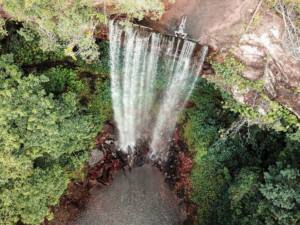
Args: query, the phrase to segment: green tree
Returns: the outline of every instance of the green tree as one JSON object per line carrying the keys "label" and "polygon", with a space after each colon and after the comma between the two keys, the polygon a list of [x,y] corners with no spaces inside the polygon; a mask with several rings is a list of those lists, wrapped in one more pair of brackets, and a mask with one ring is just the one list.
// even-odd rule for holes
{"label": "green tree", "polygon": [[[197,220],[198,224],[215,225],[274,225],[299,224],[299,187],[299,153],[300,144],[297,129],[291,128],[280,132],[264,126],[249,125],[246,120],[236,114],[229,113],[227,108],[223,108],[223,93],[215,89],[208,83],[201,81],[191,98],[194,104],[193,108],[186,110],[184,129],[184,135],[190,148],[195,154],[193,171],[191,177],[193,189],[192,194],[192,200],[198,205]],[[276,162],[281,162],[282,168],[270,171]],[[293,204],[294,208],[286,208]]]}
{"label": "green tree", "polygon": [[93,37],[97,22],[95,16],[97,13],[93,6],[93,0],[73,0],[69,1],[51,0],[25,0],[21,1],[17,0],[2,0],[1,2],[4,10],[15,20],[23,23],[22,34],[26,39],[31,38],[32,30],[38,33],[39,37],[39,44],[41,48],[46,51],[51,51],[63,48],[66,54],[74,58],[78,55],[85,60],[90,61],[97,59],[99,54],[97,46]]}
{"label": "green tree", "polygon": [[278,164],[269,168],[269,171],[264,174],[265,182],[260,188],[260,191],[264,198],[259,205],[259,212],[265,219],[265,224],[268,225],[298,225],[300,222],[300,172],[298,169],[287,166],[286,167],[280,163],[276,163]]}
{"label": "green tree", "polygon": [[65,92],[69,91],[75,93],[82,93],[88,90],[88,86],[87,88],[86,85],[83,81],[79,79],[75,71],[71,69],[65,68],[61,66],[57,67],[55,67],[51,68],[42,74],[45,76],[49,79],[44,85],[45,89],[48,93],[52,93],[57,96],[59,96]]}
{"label": "green tree", "polygon": [[13,54],[14,60],[15,63],[21,66],[42,64],[43,63],[53,61],[53,62],[67,60],[62,50],[53,49],[48,51],[44,51],[41,49],[39,44],[40,38],[38,34],[32,30],[27,31],[31,33],[27,33],[25,39],[23,31],[21,26],[20,28],[20,24],[11,21],[7,23],[7,29],[8,35],[3,41],[3,52],[7,54]]}
{"label": "green tree", "polygon": [[230,181],[230,176],[227,169],[222,167],[223,166],[214,161],[204,156],[196,160],[192,174],[191,178],[192,180],[193,193],[192,194],[192,200],[199,205],[197,216],[197,222],[200,224],[212,225],[223,224],[228,224],[228,221],[230,213],[229,208],[230,208],[229,204],[227,191],[228,185]]}
{"label": "green tree", "polygon": [[[88,62],[91,62],[99,58],[99,49],[94,37],[95,31],[98,25],[106,23],[106,16],[98,12],[95,0],[71,0],[67,1],[59,0],[0,0],[0,3],[7,14],[14,20],[22,23],[23,27],[19,32],[24,38],[28,40],[32,38],[32,31],[36,32],[39,37],[39,45],[42,50],[49,51],[62,50],[66,55],[75,59],[80,58]],[[130,19],[136,18],[141,19],[146,15],[154,19],[158,19],[164,11],[164,5],[162,0],[104,0],[104,6],[111,6],[115,9],[113,13],[124,14]],[[0,37],[6,34],[4,27],[4,21],[0,20]],[[174,0],[169,1],[174,3]]]}
{"label": "green tree", "polygon": [[261,168],[243,168],[235,178],[235,180],[232,184],[229,189],[230,207],[232,216],[231,221],[231,225],[263,225],[262,221],[257,214],[258,204],[262,197],[259,191],[260,179],[259,173]]}
{"label": "green tree", "polygon": [[47,95],[43,86],[49,80],[45,75],[37,76],[30,75],[24,76],[17,66],[13,64],[11,54],[0,57],[0,150],[0,224],[7,225],[13,225],[19,220],[27,224],[39,225],[45,216],[51,217],[49,206],[57,204],[60,197],[65,190],[69,181],[72,177],[74,172],[78,171],[83,165],[87,157],[87,151],[98,128],[94,124],[93,116],[86,114],[80,110],[75,93],[69,92],[64,93],[61,98],[54,99],[52,94]]}
{"label": "green tree", "polygon": [[[125,14],[131,18],[136,18],[140,20],[146,15],[151,17],[153,19],[157,19],[161,17],[164,11],[164,4],[162,0],[106,0],[106,4],[114,6],[119,13],[121,14]],[[173,3],[177,0],[169,0],[170,3]]]}
{"label": "green tree", "polygon": [[204,155],[207,153],[208,149],[219,137],[219,130],[227,126],[235,117],[235,116],[222,109],[222,101],[221,94],[214,86],[203,79],[201,79],[196,86],[195,90],[189,100],[193,102],[194,106],[191,110],[186,110],[186,121],[184,124],[184,136],[191,150],[196,152],[198,156],[200,155]]}

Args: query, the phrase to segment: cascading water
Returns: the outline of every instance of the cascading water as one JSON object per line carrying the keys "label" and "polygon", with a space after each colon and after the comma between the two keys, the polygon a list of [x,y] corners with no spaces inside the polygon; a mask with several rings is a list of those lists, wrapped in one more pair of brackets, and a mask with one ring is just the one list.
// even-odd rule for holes
{"label": "cascading water", "polygon": [[[170,141],[179,114],[182,110],[196,82],[204,61],[208,48],[204,47],[199,51],[198,46],[193,42],[173,37],[164,36],[136,26],[128,27],[123,28],[118,22],[110,21],[110,40],[111,76],[111,85],[114,115],[117,124],[119,135],[119,148],[126,153],[133,153],[136,145],[139,140],[148,140],[150,143],[150,153],[153,158],[162,158],[165,154],[168,142]],[[193,59],[200,58],[196,64]],[[197,53],[201,55],[197,57]]]}

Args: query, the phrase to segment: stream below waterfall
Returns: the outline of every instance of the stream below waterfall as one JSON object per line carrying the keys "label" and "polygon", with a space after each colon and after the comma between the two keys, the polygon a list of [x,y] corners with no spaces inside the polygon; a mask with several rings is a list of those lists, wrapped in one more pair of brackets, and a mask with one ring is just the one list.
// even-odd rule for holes
{"label": "stream below waterfall", "polygon": [[176,195],[171,191],[166,183],[165,183],[163,174],[156,168],[147,164],[142,167],[134,168],[131,173],[126,173],[120,172],[115,178],[111,186],[102,187],[96,186],[90,190],[90,197],[85,209],[78,215],[78,219],[69,225],[181,225],[185,218],[184,209],[180,209]]}
{"label": "stream below waterfall", "polygon": [[[166,162],[160,164],[139,158],[139,163],[136,163],[134,167],[130,169],[127,163],[123,161],[123,157],[118,150],[116,139],[117,137],[115,125],[108,122],[96,138],[96,148],[85,169],[85,179],[74,181],[69,185],[67,193],[61,198],[60,205],[53,210],[54,214],[54,221],[44,223],[41,225],[172,225],[193,224],[195,206],[190,200],[189,196],[191,188],[189,180],[189,176],[192,168],[192,159],[184,142],[180,139],[175,138],[169,147],[170,153]],[[147,145],[140,145],[137,152],[143,153]],[[177,137],[179,131],[176,128]]]}

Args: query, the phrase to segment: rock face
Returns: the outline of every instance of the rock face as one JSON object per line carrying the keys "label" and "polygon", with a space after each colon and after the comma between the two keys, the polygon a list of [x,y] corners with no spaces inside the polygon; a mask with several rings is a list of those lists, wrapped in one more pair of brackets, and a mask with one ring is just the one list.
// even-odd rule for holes
{"label": "rock face", "polygon": [[[156,22],[145,20],[143,23],[163,33],[173,34],[180,23],[182,16],[186,15],[188,17],[186,31],[190,38],[202,44],[206,44],[210,46],[215,50],[221,52],[231,52],[245,64],[246,68],[241,76],[252,81],[262,81],[264,84],[264,90],[269,97],[283,105],[300,118],[300,62],[295,60],[283,46],[282,42],[284,31],[284,27],[283,20],[273,12],[261,8],[258,24],[253,24],[247,32],[245,30],[258,6],[259,0],[178,0],[172,5],[168,4],[167,9],[161,20]],[[239,93],[236,100],[245,99]],[[246,96],[249,101],[249,94]]]}
{"label": "rock face", "polygon": [[[300,118],[300,93],[298,89],[300,86],[300,62],[295,60],[282,45],[283,33],[284,26],[280,18],[272,14],[268,13],[263,17],[261,22],[255,30],[248,34],[242,35],[238,46],[235,47],[235,53],[247,66],[247,70],[257,70],[252,72],[250,78],[259,79],[263,80],[265,85],[265,91],[271,99],[273,99],[285,106],[293,112]],[[258,72],[261,72],[259,77]]]}
{"label": "rock face", "polygon": [[95,149],[91,151],[89,160],[88,161],[89,166],[94,166],[104,158],[104,153],[102,152],[98,149]]}
{"label": "rock face", "polygon": [[243,25],[242,22],[247,21],[247,19],[255,9],[258,0],[181,0],[177,0],[175,4],[168,5],[167,9],[160,21],[145,21],[148,25],[163,33],[175,34],[174,33],[180,23],[183,16],[187,16],[186,31],[191,39],[198,41],[201,44],[207,44],[218,49],[222,48],[225,43],[227,45],[236,41],[231,37],[242,32]]}

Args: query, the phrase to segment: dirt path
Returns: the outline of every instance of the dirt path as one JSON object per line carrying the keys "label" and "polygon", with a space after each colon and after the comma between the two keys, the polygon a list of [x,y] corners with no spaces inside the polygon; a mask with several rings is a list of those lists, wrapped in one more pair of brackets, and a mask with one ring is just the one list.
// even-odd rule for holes
{"label": "dirt path", "polygon": [[122,172],[115,178],[113,184],[110,186],[100,188],[96,187],[90,191],[91,194],[90,199],[85,210],[79,215],[77,220],[69,225],[181,225],[184,218],[184,216],[179,209],[177,200],[174,193],[170,191],[166,184],[165,184],[163,175],[155,168],[149,165],[145,165],[142,167],[133,169],[131,173],[127,173],[126,175]]}

